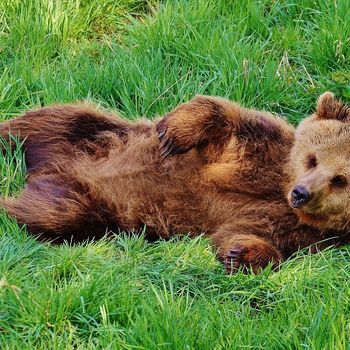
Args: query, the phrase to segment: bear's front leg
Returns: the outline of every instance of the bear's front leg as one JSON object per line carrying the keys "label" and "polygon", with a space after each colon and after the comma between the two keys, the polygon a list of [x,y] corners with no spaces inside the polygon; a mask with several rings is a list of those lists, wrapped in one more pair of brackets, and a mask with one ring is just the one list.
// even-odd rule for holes
{"label": "bear's front leg", "polygon": [[220,259],[224,264],[227,272],[232,273],[240,269],[246,272],[253,271],[253,273],[258,273],[272,263],[272,268],[277,268],[280,263],[283,259],[282,254],[270,243],[261,238],[254,235],[244,235],[238,234],[233,236],[229,234],[221,234],[212,235],[213,240],[218,249],[218,254]]}
{"label": "bear's front leg", "polygon": [[241,139],[253,141],[255,143],[261,139],[270,140],[272,144],[278,141],[283,142],[284,138],[292,139],[294,128],[280,118],[274,117],[270,114],[244,108],[238,104],[223,98],[208,96],[196,96],[192,100],[177,107],[158,122],[156,127],[160,141],[160,145],[161,153],[164,158],[178,154],[184,153],[195,147],[199,149],[209,145],[217,150],[222,150],[232,136],[235,135]]}
{"label": "bear's front leg", "polygon": [[164,158],[178,154],[184,153],[194,147],[205,145],[209,142],[217,145],[225,143],[230,135],[231,124],[229,119],[240,116],[242,108],[238,105],[222,98],[206,96],[196,96],[194,99],[177,107],[158,122],[156,128],[161,142],[160,147]]}

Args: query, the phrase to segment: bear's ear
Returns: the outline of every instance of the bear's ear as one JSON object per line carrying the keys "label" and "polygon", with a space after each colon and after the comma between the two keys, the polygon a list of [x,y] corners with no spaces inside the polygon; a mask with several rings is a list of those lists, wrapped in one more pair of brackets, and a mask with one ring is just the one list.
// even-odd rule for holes
{"label": "bear's ear", "polygon": [[320,119],[335,119],[341,121],[348,121],[350,116],[350,109],[345,105],[341,102],[337,100],[332,92],[327,91],[321,95],[318,99],[316,112],[316,116]]}

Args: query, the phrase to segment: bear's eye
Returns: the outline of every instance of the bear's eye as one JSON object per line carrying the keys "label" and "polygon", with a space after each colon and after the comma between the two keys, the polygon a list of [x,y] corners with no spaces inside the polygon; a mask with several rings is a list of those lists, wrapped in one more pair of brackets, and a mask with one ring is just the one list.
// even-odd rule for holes
{"label": "bear's eye", "polygon": [[338,175],[334,177],[333,177],[331,181],[331,185],[337,187],[343,187],[347,185],[347,179],[344,177],[346,176]]}
{"label": "bear's eye", "polygon": [[317,160],[315,155],[309,155],[307,162],[307,166],[309,169],[314,168],[317,166]]}

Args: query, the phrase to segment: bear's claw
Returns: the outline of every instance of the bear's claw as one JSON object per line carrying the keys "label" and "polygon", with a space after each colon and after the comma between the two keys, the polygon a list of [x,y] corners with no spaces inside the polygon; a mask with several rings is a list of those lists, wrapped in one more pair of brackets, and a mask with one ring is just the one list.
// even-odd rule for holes
{"label": "bear's claw", "polygon": [[186,153],[188,150],[188,148],[185,148],[178,145],[175,140],[174,140],[170,138],[163,138],[163,140],[160,145],[161,153],[161,155],[164,159],[168,157],[169,156],[174,156],[174,155]]}
{"label": "bear's claw", "polygon": [[158,132],[158,137],[161,141],[162,140],[167,130],[166,128],[163,130]]}
{"label": "bear's claw", "polygon": [[241,259],[242,249],[238,248],[234,248],[236,249],[231,249],[227,254],[224,260],[224,264],[227,271],[230,272],[237,270],[241,264]]}
{"label": "bear's claw", "polygon": [[180,146],[175,139],[168,136],[167,128],[165,124],[164,123],[159,125],[159,127],[157,127],[158,134],[158,138],[160,141],[160,145],[159,147],[161,151],[161,155],[164,159],[168,157],[169,156],[173,156],[178,154],[182,154],[188,151],[188,149]]}

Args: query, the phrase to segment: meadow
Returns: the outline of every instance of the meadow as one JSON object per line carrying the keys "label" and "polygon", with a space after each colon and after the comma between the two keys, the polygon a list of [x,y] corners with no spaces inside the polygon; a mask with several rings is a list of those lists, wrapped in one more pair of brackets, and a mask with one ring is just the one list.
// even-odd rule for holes
{"label": "meadow", "polygon": [[[86,100],[116,111],[125,118],[152,118],[163,114],[198,93],[224,96],[250,107],[267,110],[284,116],[295,124],[314,110],[318,95],[329,89],[344,101],[350,102],[350,39],[349,2],[345,0],[248,0],[242,1],[212,0],[0,0],[0,120],[11,119],[29,109],[49,104]],[[285,262],[277,273],[267,269],[258,275],[226,275],[209,242],[203,238],[193,240],[186,238],[150,243],[141,236],[116,232],[113,239],[74,245],[54,246],[37,242],[12,220],[0,211],[0,349],[7,349],[318,349],[350,349],[350,247],[331,249],[311,256],[306,249]],[[0,193],[5,197],[23,188],[25,177],[24,157],[19,144],[15,151],[0,155]]]}

